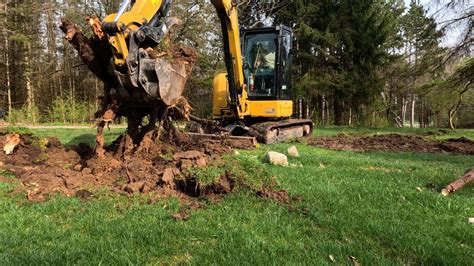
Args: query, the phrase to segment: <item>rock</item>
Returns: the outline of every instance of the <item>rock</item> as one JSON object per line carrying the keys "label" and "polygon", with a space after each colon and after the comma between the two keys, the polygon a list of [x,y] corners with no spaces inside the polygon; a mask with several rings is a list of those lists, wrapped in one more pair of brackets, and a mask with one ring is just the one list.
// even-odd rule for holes
{"label": "rock", "polygon": [[175,176],[179,174],[179,170],[177,168],[173,168],[169,167],[171,168],[166,168],[163,174],[162,179],[163,182],[168,185],[172,185],[174,181]]}
{"label": "rock", "polygon": [[192,150],[193,151],[181,152],[177,153],[172,157],[176,160],[183,159],[188,159],[188,160],[192,159],[196,159],[200,158],[205,157],[205,153],[204,155],[203,153],[198,151]]}
{"label": "rock", "polygon": [[202,157],[195,160],[195,162],[196,166],[199,167],[205,167],[207,166],[207,162],[205,157]]}
{"label": "rock", "polygon": [[474,224],[474,217],[470,217],[469,219],[468,217],[468,221],[470,224]]}
{"label": "rock", "polygon": [[145,184],[145,182],[141,181],[143,182],[136,182],[128,184],[124,189],[124,191],[130,194],[136,193],[140,192],[143,188]]}
{"label": "rock", "polygon": [[269,162],[274,165],[287,167],[289,165],[287,156],[281,153],[271,151],[267,153],[266,157],[268,161]]}
{"label": "rock", "polygon": [[183,171],[188,169],[192,167],[193,165],[193,160],[188,160],[184,159],[180,161],[180,169]]}
{"label": "rock", "polygon": [[80,164],[76,164],[73,168],[74,171],[81,172],[82,168],[82,165]]}
{"label": "rock", "polygon": [[20,141],[20,135],[18,134],[10,134],[6,136],[6,142],[3,148],[4,152],[8,155],[12,154],[15,148],[19,145]]}
{"label": "rock", "polygon": [[291,157],[299,157],[299,153],[296,147],[297,146],[293,146],[289,148],[287,152],[289,153],[287,154]]}
{"label": "rock", "polygon": [[75,189],[81,186],[82,184],[82,182],[76,177],[70,176],[66,176],[68,177],[64,177],[63,180],[65,184],[68,189]]}
{"label": "rock", "polygon": [[92,173],[92,169],[88,168],[84,168],[83,170],[82,168],[82,173],[88,175],[86,174],[91,174]]}
{"label": "rock", "polygon": [[88,199],[92,197],[93,197],[93,195],[90,191],[86,190],[79,190],[73,195],[76,197],[82,199]]}

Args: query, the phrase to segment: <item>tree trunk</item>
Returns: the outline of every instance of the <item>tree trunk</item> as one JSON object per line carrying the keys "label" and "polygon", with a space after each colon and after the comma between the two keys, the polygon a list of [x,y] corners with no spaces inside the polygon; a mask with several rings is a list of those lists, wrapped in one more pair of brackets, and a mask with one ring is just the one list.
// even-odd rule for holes
{"label": "tree trunk", "polygon": [[349,118],[348,125],[351,126],[352,124],[352,108],[349,108]]}
{"label": "tree trunk", "polygon": [[11,85],[10,69],[9,54],[9,43],[7,35],[5,37],[5,52],[6,56],[5,60],[6,70],[6,82],[7,92],[8,112],[8,117],[10,117],[12,110],[12,104]]}
{"label": "tree trunk", "polygon": [[319,116],[320,122],[322,124],[324,124],[324,119],[325,117],[324,110],[325,112],[324,97],[325,96],[321,95],[319,96],[318,97]]}
{"label": "tree trunk", "polygon": [[6,26],[8,22],[8,5],[6,2],[5,7],[5,26],[4,30],[5,40],[5,45],[4,49],[5,53],[6,81],[7,96],[8,110],[8,117],[10,117],[12,109],[12,105],[11,86],[10,67],[9,54],[9,43],[7,31]]}
{"label": "tree trunk", "polygon": [[401,116],[402,122],[402,126],[403,128],[406,120],[407,108],[407,104],[408,102],[404,96],[402,99],[402,105]]}
{"label": "tree trunk", "polygon": [[339,96],[335,92],[334,99],[334,107],[333,105],[334,111],[334,119],[335,125],[343,125],[344,121],[343,112],[343,105],[342,101]]}
{"label": "tree trunk", "polygon": [[411,104],[410,121],[410,127],[412,128],[414,127],[415,115],[416,99],[415,94],[412,94],[411,97]]}
{"label": "tree trunk", "polygon": [[104,66],[108,65],[112,56],[112,55],[107,38],[101,38],[97,35],[89,39],[85,36],[80,28],[68,19],[63,17],[61,20],[61,30],[66,34],[66,38],[79,53],[80,56],[83,61],[88,67],[107,87],[114,88],[116,87],[116,80],[114,76],[110,74]]}
{"label": "tree trunk", "polygon": [[452,112],[451,109],[448,113],[449,117],[449,125],[451,130],[455,130],[454,121],[453,123],[454,117],[454,112]]}
{"label": "tree trunk", "polygon": [[36,119],[35,112],[33,112],[34,104],[35,104],[34,99],[34,89],[32,85],[31,78],[31,67],[29,54],[31,50],[31,45],[29,42],[27,45],[27,49],[25,52],[25,76],[27,95],[27,108],[29,117],[31,114],[31,121],[34,125],[36,123]]}
{"label": "tree trunk", "polygon": [[[56,20],[56,16],[55,12],[56,8],[56,0],[49,0],[46,10],[46,23],[47,41],[48,55],[47,53],[48,62],[46,62],[52,66],[48,70],[55,74],[56,68],[57,63],[58,65],[58,57],[56,51],[56,45],[57,41],[56,39],[57,35],[56,32],[57,26],[55,22]],[[50,99],[55,96],[56,87],[56,83],[54,78],[48,81],[50,89]]]}
{"label": "tree trunk", "polygon": [[331,113],[329,107],[329,102],[327,96],[324,96],[323,100],[325,113],[324,119],[324,123],[325,125],[329,124],[329,120]]}
{"label": "tree trunk", "polygon": [[449,194],[454,192],[462,188],[467,184],[474,181],[474,168],[472,169],[465,173],[466,174],[455,181],[451,183],[443,189],[441,193],[442,193],[443,196],[448,196]]}

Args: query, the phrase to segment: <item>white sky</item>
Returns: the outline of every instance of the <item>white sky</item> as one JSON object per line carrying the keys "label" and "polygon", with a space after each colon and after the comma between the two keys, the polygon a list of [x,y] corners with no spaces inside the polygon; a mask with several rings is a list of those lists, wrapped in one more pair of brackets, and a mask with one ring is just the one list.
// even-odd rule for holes
{"label": "white sky", "polygon": [[[428,16],[434,16],[436,20],[439,24],[459,16],[461,12],[474,9],[474,0],[467,0],[463,8],[468,10],[464,10],[457,8],[450,10],[444,10],[440,11],[445,3],[446,4],[449,0],[418,0],[428,11]],[[447,47],[454,46],[458,42],[460,37],[467,26],[466,23],[462,25],[456,25],[446,30],[446,35],[442,41],[442,45]],[[404,0],[407,7],[411,4],[411,0]]]}

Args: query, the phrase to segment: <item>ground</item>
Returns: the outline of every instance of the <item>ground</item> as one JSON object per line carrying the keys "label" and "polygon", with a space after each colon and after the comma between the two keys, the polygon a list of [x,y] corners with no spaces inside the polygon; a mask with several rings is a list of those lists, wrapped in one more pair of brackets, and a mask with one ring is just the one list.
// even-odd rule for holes
{"label": "ground", "polygon": [[[290,205],[257,197],[252,192],[244,190],[225,197],[218,203],[206,202],[203,208],[193,211],[187,221],[177,221],[170,217],[184,207],[177,199],[167,199],[150,205],[146,196],[126,197],[104,191],[91,200],[85,201],[57,196],[43,203],[30,203],[21,195],[11,196],[14,183],[0,183],[0,264],[177,264],[181,263],[204,264],[269,264],[297,264],[348,264],[356,261],[362,264],[437,264],[470,265],[474,259],[474,225],[467,223],[468,217],[474,217],[474,186],[470,185],[448,197],[439,195],[441,188],[461,175],[474,164],[474,156],[442,153],[372,152],[337,151],[296,143],[302,157],[289,160],[304,167],[290,168],[271,166],[260,159],[269,150],[284,152],[291,144],[264,146],[252,151],[241,151],[227,159],[252,165],[253,179],[259,180],[261,172],[254,169],[261,169],[275,176],[279,188],[287,189],[292,196],[299,196]],[[57,136],[67,145],[94,141],[94,130],[55,129],[51,130],[32,130],[42,136]],[[427,130],[405,130],[401,133],[426,135],[439,140],[462,137],[474,139],[474,130],[451,131]],[[395,129],[316,128],[315,135],[400,133]],[[117,137],[123,129],[113,129],[107,135],[109,141]],[[14,180],[14,176],[3,174]]]}

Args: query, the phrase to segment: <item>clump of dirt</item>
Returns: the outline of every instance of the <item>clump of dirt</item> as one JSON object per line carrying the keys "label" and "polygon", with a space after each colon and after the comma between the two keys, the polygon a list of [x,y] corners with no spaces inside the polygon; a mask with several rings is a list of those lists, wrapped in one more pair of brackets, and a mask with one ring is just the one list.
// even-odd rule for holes
{"label": "clump of dirt", "polygon": [[277,191],[270,189],[264,188],[257,192],[257,195],[263,198],[268,199],[276,200],[277,201],[285,204],[289,204],[290,203],[292,199],[287,190],[281,190]]}
{"label": "clump of dirt", "polygon": [[386,151],[405,152],[428,153],[462,154],[470,155],[474,155],[474,141],[466,138],[450,139],[443,141],[436,141],[425,137],[409,135],[390,134],[386,135],[362,136],[340,135],[333,137],[316,137],[309,140],[308,143],[315,146],[337,150],[368,151]]}

